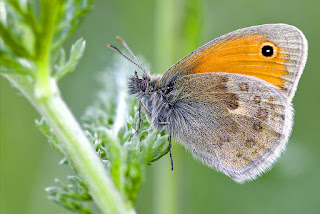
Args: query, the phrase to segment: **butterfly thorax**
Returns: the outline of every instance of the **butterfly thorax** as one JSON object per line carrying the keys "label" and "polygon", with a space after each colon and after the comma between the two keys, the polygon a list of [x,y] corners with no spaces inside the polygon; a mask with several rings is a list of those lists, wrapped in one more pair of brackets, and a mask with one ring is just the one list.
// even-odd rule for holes
{"label": "butterfly thorax", "polygon": [[135,73],[129,80],[129,93],[135,95],[139,100],[142,104],[143,109],[144,109],[147,116],[152,125],[156,128],[160,128],[167,122],[170,115],[174,107],[171,101],[170,97],[171,99],[170,93],[173,89],[173,84],[168,83],[166,84],[159,84],[161,77],[161,75],[152,76],[150,75],[143,75],[142,78],[138,77]]}

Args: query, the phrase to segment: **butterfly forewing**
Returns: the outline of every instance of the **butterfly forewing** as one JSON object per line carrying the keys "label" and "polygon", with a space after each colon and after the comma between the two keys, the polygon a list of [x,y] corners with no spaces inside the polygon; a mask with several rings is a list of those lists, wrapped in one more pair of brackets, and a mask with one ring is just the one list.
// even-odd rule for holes
{"label": "butterfly forewing", "polygon": [[254,76],[272,84],[279,88],[287,94],[287,99],[291,101],[306,61],[307,55],[307,42],[302,32],[294,26],[283,24],[268,24],[241,29],[227,34],[211,41],[191,53],[170,68],[159,82],[160,85],[165,83],[177,72],[181,75],[187,75],[201,73],[224,72]]}

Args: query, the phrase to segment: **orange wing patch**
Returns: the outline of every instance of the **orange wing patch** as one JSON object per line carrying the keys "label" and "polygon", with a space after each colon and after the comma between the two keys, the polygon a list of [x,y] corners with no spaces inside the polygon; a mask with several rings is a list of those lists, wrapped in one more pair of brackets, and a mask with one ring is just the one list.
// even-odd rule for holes
{"label": "orange wing patch", "polygon": [[284,90],[286,88],[289,71],[286,68],[286,56],[281,53],[281,48],[270,42],[268,40],[265,35],[252,35],[245,37],[235,37],[219,42],[214,45],[196,53],[187,64],[192,65],[185,74],[207,73],[216,72],[224,72],[248,75],[257,77],[266,81]]}

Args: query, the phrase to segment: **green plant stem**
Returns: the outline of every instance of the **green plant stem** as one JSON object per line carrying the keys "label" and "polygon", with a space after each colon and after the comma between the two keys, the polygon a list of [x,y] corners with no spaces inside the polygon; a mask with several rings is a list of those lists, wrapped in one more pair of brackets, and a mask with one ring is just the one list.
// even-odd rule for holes
{"label": "green plant stem", "polygon": [[[175,45],[175,31],[176,33],[175,25],[177,17],[176,10],[177,0],[157,0],[155,6],[156,10],[155,25],[156,26],[155,33],[156,37],[155,41],[156,53],[156,66],[162,74],[174,61]],[[173,214],[180,213],[178,207],[179,203],[178,202],[177,179],[177,175],[175,165],[173,173],[170,169],[170,157],[165,161],[161,161],[157,164],[153,174],[154,184],[154,213],[157,214]],[[173,158],[175,163],[179,162],[177,154],[173,152]]]}
{"label": "green plant stem", "polygon": [[[63,148],[68,158],[79,173],[86,182],[93,197],[99,207],[103,213],[136,213],[132,208],[128,208],[120,194],[114,185],[109,174],[108,174],[99,158],[97,156],[93,148],[83,132],[80,126],[62,99],[57,90],[56,93],[52,94],[44,99],[40,99],[34,96],[34,88],[31,80],[27,76],[19,75],[11,75],[3,74],[7,79],[25,95],[38,111],[42,115],[43,115],[54,130],[58,138],[63,144]],[[50,84],[52,88],[56,83],[55,81]]]}
{"label": "green plant stem", "polygon": [[51,74],[50,67],[51,69],[50,62],[51,46],[55,31],[55,25],[58,17],[61,10],[62,2],[55,0],[48,1],[42,0],[41,5],[41,25],[44,27],[40,33],[35,32],[43,39],[36,40],[36,55],[38,71],[36,74],[36,85],[35,92],[36,96],[42,99],[46,99],[51,93],[55,93],[55,91],[51,91],[50,84],[50,72]]}

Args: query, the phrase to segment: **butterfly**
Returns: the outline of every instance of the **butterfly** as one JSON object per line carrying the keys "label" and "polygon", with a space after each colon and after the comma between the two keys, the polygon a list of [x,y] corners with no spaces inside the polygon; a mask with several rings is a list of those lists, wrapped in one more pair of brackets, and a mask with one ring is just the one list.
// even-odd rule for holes
{"label": "butterfly", "polygon": [[153,76],[142,65],[125,42],[119,36],[118,38],[135,59],[136,63],[123,54],[115,46],[108,46],[116,50],[144,71],[141,77],[136,72],[129,80],[128,86],[130,94],[135,95],[140,102],[139,110],[143,109],[152,125],[156,129],[165,128],[169,134],[170,155],[172,161],[171,142],[172,138],[176,139],[198,159],[208,166],[222,172],[239,183],[255,179],[264,172],[269,170],[285,149],[293,126],[293,112],[292,101],[301,75],[305,66],[307,58],[307,41],[303,33],[295,27],[287,24],[266,24],[237,30],[217,38],[200,47],[170,67],[163,75]]}

